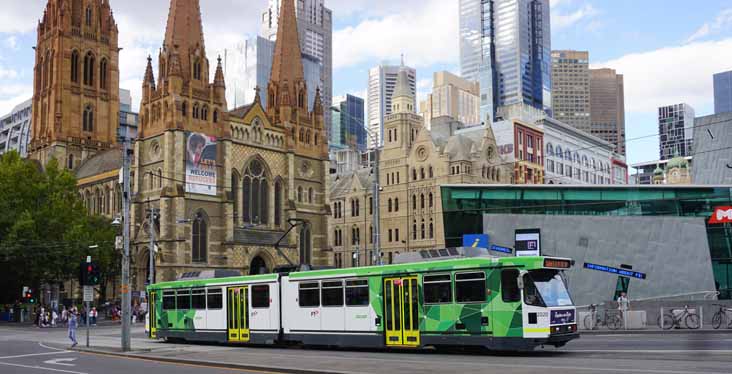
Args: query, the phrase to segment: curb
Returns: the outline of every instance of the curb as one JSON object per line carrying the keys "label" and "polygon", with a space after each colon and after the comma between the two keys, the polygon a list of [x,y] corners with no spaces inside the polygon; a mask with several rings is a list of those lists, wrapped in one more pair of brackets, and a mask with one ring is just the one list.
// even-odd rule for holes
{"label": "curb", "polygon": [[138,353],[125,353],[99,349],[94,349],[82,347],[76,347],[70,350],[84,353],[134,359],[176,364],[181,364],[222,369],[232,369],[258,371],[272,373],[295,374],[344,374],[350,372],[342,372],[315,370],[311,370],[287,367],[269,367],[258,365],[245,364],[221,362],[175,358],[152,355],[145,355],[140,353],[151,352],[151,350],[137,350]]}
{"label": "curb", "polygon": [[721,334],[732,334],[732,329],[721,329],[717,330],[711,329],[696,330],[684,329],[674,329],[670,330],[579,330],[579,335],[688,335]]}

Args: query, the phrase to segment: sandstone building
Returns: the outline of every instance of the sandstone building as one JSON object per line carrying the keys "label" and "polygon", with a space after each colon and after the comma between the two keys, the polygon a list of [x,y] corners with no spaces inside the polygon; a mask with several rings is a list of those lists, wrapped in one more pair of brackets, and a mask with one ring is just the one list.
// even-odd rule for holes
{"label": "sandstone building", "polygon": [[[479,126],[463,129],[463,124],[448,117],[433,118],[431,131],[424,127],[422,117],[415,114],[414,97],[410,89],[407,69],[401,69],[392,100],[392,111],[384,120],[384,145],[380,151],[379,178],[381,187],[379,208],[380,220],[380,244],[384,263],[391,263],[396,253],[445,247],[440,186],[444,184],[497,183],[511,183],[513,163],[507,163],[499,156],[494,135],[490,126]],[[329,226],[334,266],[345,267],[369,265],[377,262],[377,254],[374,250],[375,234],[373,224],[374,207],[372,169],[364,168],[351,173],[334,176],[330,188],[330,203],[332,210]]]}

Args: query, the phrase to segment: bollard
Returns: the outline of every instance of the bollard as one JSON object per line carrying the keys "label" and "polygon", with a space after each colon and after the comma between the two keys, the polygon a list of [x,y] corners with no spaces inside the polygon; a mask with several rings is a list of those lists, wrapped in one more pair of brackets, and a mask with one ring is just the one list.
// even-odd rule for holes
{"label": "bollard", "polygon": [[703,306],[700,305],[699,308],[699,321],[699,329],[703,329],[703,319],[704,321],[703,315],[704,317],[703,310]]}
{"label": "bollard", "polygon": [[664,330],[664,311],[662,306],[660,309],[660,317],[659,317],[661,322],[660,324],[661,330]]}

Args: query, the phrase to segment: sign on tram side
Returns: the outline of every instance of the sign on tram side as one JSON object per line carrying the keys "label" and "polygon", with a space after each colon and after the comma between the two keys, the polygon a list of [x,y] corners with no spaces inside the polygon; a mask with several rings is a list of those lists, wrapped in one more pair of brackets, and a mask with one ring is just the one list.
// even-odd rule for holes
{"label": "sign on tram side", "polygon": [[586,269],[604,272],[633,278],[646,280],[647,274],[639,272],[623,269],[602,265],[590,263],[584,263],[584,268]]}

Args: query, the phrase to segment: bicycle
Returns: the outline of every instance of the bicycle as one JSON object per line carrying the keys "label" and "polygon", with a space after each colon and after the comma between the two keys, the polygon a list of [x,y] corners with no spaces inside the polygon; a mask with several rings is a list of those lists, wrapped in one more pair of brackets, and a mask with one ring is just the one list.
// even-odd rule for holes
{"label": "bicycle", "polygon": [[719,309],[713,316],[712,321],[712,325],[714,329],[718,329],[724,324],[726,324],[726,328],[732,328],[732,319],[728,318],[727,313],[732,312],[732,308],[729,308],[724,305],[720,304],[712,304],[717,307],[718,305]]}
{"label": "bicycle", "polygon": [[609,313],[609,309],[605,309],[603,313],[597,313],[597,305],[591,304],[589,307],[590,315],[587,315],[584,320],[584,325],[585,329],[590,330],[594,330],[601,326],[606,326],[612,330],[617,330],[621,328],[623,324],[621,316],[617,314],[613,313]]}
{"label": "bicycle", "polygon": [[668,312],[658,316],[657,323],[660,328],[667,330],[674,328],[682,328],[682,322],[687,329],[699,329],[701,325],[699,315],[694,312],[690,312],[688,306],[684,306],[683,312],[677,315],[673,313],[673,309],[669,312]]}

